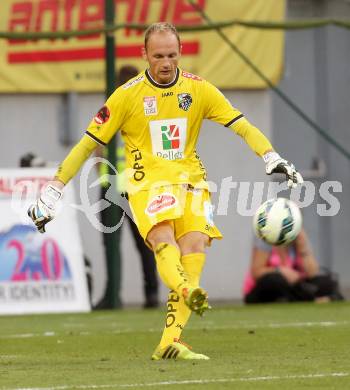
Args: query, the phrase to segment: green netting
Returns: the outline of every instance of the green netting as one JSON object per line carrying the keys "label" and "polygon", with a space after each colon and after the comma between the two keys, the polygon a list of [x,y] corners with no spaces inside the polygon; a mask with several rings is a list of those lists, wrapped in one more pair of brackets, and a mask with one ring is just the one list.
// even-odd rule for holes
{"label": "green netting", "polygon": [[[305,19],[294,21],[293,20],[282,22],[256,21],[244,21],[235,19],[232,20],[214,23],[215,22],[210,22],[210,24],[197,26],[189,26],[177,25],[177,29],[181,32],[186,32],[207,31],[221,29],[236,26],[240,26],[248,28],[267,29],[290,30],[294,30],[309,29],[333,25],[338,27],[350,29],[350,20],[320,19]],[[45,32],[8,32],[0,31],[0,39],[22,40],[23,39],[64,39],[79,36],[111,32],[126,28],[137,30],[144,30],[149,26],[145,24],[134,24],[122,23],[97,29],[69,31]]]}

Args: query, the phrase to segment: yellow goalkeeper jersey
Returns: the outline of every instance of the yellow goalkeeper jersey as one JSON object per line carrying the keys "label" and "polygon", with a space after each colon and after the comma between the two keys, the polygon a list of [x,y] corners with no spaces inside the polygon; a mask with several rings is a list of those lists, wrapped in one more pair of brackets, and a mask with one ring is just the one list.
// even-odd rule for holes
{"label": "yellow goalkeeper jersey", "polygon": [[261,155],[272,148],[268,140],[253,126],[244,118],[242,113],[233,107],[220,91],[210,83],[193,74],[178,69],[174,81],[168,84],[159,84],[153,80],[147,69],[117,89],[110,97],[91,122],[87,129],[86,134],[102,145],[106,145],[119,129],[125,142],[126,162],[126,175],[128,179],[128,191],[132,193],[138,190],[145,190],[154,186],[187,183],[199,188],[207,188],[205,169],[196,152],[196,145],[203,119],[208,119],[231,128],[245,139],[249,145],[257,154]]}

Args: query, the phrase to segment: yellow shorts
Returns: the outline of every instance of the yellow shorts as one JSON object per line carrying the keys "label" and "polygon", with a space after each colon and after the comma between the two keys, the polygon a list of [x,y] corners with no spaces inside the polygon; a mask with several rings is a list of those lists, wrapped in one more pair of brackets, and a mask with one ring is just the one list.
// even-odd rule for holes
{"label": "yellow shorts", "polygon": [[164,221],[171,221],[174,227],[175,239],[177,240],[188,232],[197,231],[201,232],[212,238],[222,239],[222,235],[213,222],[213,208],[208,190],[204,189],[197,189],[184,183],[178,185],[170,185],[159,187],[145,191],[139,191],[129,196],[129,201],[135,222],[141,235],[147,244],[146,238],[149,232],[154,225]]}

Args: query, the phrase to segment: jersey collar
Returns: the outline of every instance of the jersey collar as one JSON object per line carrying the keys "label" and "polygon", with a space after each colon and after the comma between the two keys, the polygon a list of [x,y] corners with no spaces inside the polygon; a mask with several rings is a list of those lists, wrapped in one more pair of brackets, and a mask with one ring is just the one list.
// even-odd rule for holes
{"label": "jersey collar", "polygon": [[175,77],[173,81],[167,84],[161,84],[156,82],[151,76],[148,70],[149,69],[146,69],[145,74],[149,82],[156,87],[161,88],[169,88],[175,85],[177,82],[179,78],[179,70],[177,67]]}

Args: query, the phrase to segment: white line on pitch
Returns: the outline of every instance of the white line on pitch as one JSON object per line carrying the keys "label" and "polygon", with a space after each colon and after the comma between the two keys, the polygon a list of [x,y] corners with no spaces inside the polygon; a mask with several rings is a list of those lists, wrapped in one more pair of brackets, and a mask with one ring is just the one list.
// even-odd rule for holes
{"label": "white line on pitch", "polygon": [[166,381],[145,383],[123,384],[95,385],[66,385],[47,387],[16,388],[4,388],[1,390],[66,390],[74,388],[75,389],[95,389],[118,388],[124,388],[160,386],[178,385],[197,384],[223,383],[244,382],[254,382],[265,381],[282,380],[305,379],[312,379],[332,377],[345,377],[349,376],[349,373],[340,372],[338,373],[322,373],[298,375],[272,376],[247,377],[235,378],[200,379],[173,381]]}
{"label": "white line on pitch", "polygon": [[21,357],[23,355],[11,355],[7,354],[9,355],[0,355],[0,359],[13,359]]}
{"label": "white line on pitch", "polygon": [[[193,326],[189,325],[186,329],[191,330],[198,330],[203,329],[217,331],[215,330],[246,329],[261,329],[272,328],[277,329],[282,328],[325,327],[341,326],[350,324],[350,321],[321,321],[319,322],[301,322],[279,323],[266,323],[268,324],[260,323],[246,323],[238,325],[218,325],[214,326],[204,323],[201,325]],[[0,339],[24,338],[41,337],[63,336],[66,332],[56,332],[48,331],[41,333],[28,333],[18,334],[0,335]],[[123,329],[109,329],[105,330],[105,333],[120,334],[136,332],[134,333],[157,333],[161,331],[161,328],[150,328],[146,329],[130,328],[125,328]],[[92,331],[80,331],[75,335],[80,336],[84,336],[94,334]]]}
{"label": "white line on pitch", "polygon": [[[234,329],[257,328],[278,328],[301,327],[327,327],[347,325],[350,323],[349,321],[312,321],[308,322],[297,322],[275,323],[246,323],[239,325],[216,325],[207,327],[207,329],[219,330],[221,329],[225,330],[226,329]],[[196,329],[205,328],[205,324],[204,326],[192,327],[192,329]],[[191,329],[190,325],[187,329]]]}
{"label": "white line on pitch", "polygon": [[26,333],[20,334],[4,335],[0,335],[0,339],[15,338],[24,338],[43,337],[50,337],[58,335],[58,334],[52,331],[46,331],[42,333]]}

